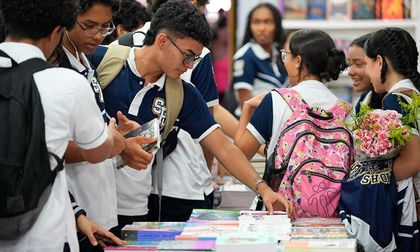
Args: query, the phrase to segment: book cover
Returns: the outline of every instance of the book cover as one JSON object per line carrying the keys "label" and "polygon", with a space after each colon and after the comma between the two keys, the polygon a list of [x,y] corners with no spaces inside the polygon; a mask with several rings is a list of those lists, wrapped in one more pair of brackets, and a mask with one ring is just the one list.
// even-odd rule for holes
{"label": "book cover", "polygon": [[239,212],[241,211],[237,210],[225,210],[205,209],[193,209],[193,211],[190,217],[189,221],[194,222],[194,221],[207,220],[238,220]]}
{"label": "book cover", "polygon": [[352,251],[352,252],[356,251],[356,239],[327,239],[323,240],[295,240],[285,241],[284,244],[285,251],[291,252],[306,251],[315,251],[338,252],[348,252]]}
{"label": "book cover", "polygon": [[308,16],[307,14],[308,19],[315,20],[324,20],[326,17],[326,0],[308,0]]}
{"label": "book cover", "polygon": [[[143,144],[141,145],[142,149],[146,151],[146,152],[150,152],[154,155],[160,147],[160,143],[161,139],[160,135],[159,120],[155,118],[130,132],[123,137],[128,138],[138,136],[150,137],[154,137],[158,140],[156,142],[148,144]],[[116,168],[119,169],[123,168],[126,165],[119,154],[116,158]]]}
{"label": "book cover", "polygon": [[404,14],[403,1],[405,0],[378,0],[377,3],[376,14],[377,18],[386,19],[402,19],[404,18]]}
{"label": "book cover", "polygon": [[123,239],[129,241],[153,241],[170,240],[174,240],[176,236],[180,235],[183,231],[172,231],[150,230],[122,230],[121,233]]}
{"label": "book cover", "polygon": [[307,0],[285,0],[284,3],[284,18],[287,19],[306,19],[307,15]]}
{"label": "book cover", "polygon": [[351,1],[345,0],[327,0],[327,19],[334,20],[350,20],[352,11],[351,8]]}
{"label": "book cover", "polygon": [[150,121],[146,123],[145,123],[138,128],[130,132],[125,135],[125,138],[128,138],[137,136],[150,137],[154,137],[158,139],[157,142],[156,142],[149,144],[143,144],[141,145],[142,149],[148,152],[155,152],[159,149],[160,145],[160,140],[159,119],[155,118]]}
{"label": "book cover", "polygon": [[352,18],[355,19],[375,19],[376,17],[375,12],[375,1],[371,0],[353,0],[352,11]]}
{"label": "book cover", "polygon": [[273,252],[277,251],[277,245],[278,241],[276,236],[268,234],[248,233],[239,233],[225,234],[221,235],[216,241],[216,251],[221,252],[236,252],[234,251],[243,252],[251,252],[260,251],[269,252]]}
{"label": "book cover", "polygon": [[215,246],[215,241],[213,240],[165,240],[167,241],[162,241],[158,244],[157,249],[160,251],[210,251],[214,251],[213,250]]}

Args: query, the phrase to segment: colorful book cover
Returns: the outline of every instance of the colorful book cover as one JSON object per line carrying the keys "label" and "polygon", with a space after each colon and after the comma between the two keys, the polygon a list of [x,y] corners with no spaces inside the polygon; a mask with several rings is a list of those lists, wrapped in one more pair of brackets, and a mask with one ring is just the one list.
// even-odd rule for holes
{"label": "colorful book cover", "polygon": [[180,235],[183,231],[170,231],[150,230],[126,230],[121,232],[122,238],[123,239],[129,241],[153,241],[170,240],[174,240],[176,236]]}
{"label": "colorful book cover", "polygon": [[213,250],[215,246],[215,241],[213,240],[170,240],[172,241],[167,240],[165,241],[161,241],[158,245],[157,247],[159,251],[164,251],[168,250],[173,251],[213,251]]}
{"label": "colorful book cover", "polygon": [[322,20],[326,18],[326,0],[308,0],[308,19],[315,20]]}
{"label": "colorful book cover", "polygon": [[284,13],[284,18],[287,19],[306,19],[307,15],[307,4],[308,4],[307,0],[285,0],[284,5],[285,10]]}
{"label": "colorful book cover", "polygon": [[193,222],[196,220],[238,220],[239,212],[241,211],[237,210],[225,210],[205,209],[194,209],[190,217],[189,221]]}
{"label": "colorful book cover", "polygon": [[377,18],[386,19],[402,19],[404,18],[404,14],[403,1],[405,0],[378,0],[377,3],[377,12],[376,14]]}
{"label": "colorful book cover", "polygon": [[248,233],[243,233],[237,232],[239,233],[225,234],[221,235],[216,241],[216,251],[221,252],[232,252],[239,251],[237,252],[256,251],[265,251],[263,252],[269,251],[273,252],[277,251],[277,247],[278,241],[276,236],[268,234]]}
{"label": "colorful book cover", "polygon": [[308,251],[343,252],[348,252],[352,251],[352,252],[356,251],[356,239],[327,239],[323,240],[295,240],[285,241],[285,246],[284,244],[285,251],[289,252]]}
{"label": "colorful book cover", "polygon": [[350,20],[352,11],[351,6],[351,1],[345,0],[327,0],[327,19],[336,20]]}
{"label": "colorful book cover", "polygon": [[376,18],[375,11],[375,1],[371,0],[353,0],[352,13],[353,20],[354,19],[374,19]]}

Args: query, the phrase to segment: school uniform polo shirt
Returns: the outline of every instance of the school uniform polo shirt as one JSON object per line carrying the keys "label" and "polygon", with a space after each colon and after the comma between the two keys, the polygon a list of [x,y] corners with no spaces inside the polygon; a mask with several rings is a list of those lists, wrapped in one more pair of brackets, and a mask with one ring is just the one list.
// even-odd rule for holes
{"label": "school uniform polo shirt", "polygon": [[[204,195],[208,195],[213,191],[212,180],[212,176],[208,168],[201,146],[193,141],[190,135],[185,131],[181,129],[178,134],[178,139],[177,148],[169,155],[164,159],[163,168],[163,186],[162,195],[175,198],[197,200],[204,200]],[[215,82],[211,54],[209,49],[204,47],[200,56],[202,59],[199,63],[194,65],[193,69],[189,69],[180,77],[187,82],[191,82],[198,90],[206,102],[209,108],[218,105],[218,99],[217,86]],[[133,42],[136,47],[142,47],[145,35],[150,28],[150,22],[147,22],[144,26],[136,31],[133,35]],[[153,193],[157,194],[157,183],[154,182]],[[118,44],[118,39],[111,44]],[[129,60],[134,59],[131,56]]]}
{"label": "school uniform polo shirt", "polygon": [[[92,164],[86,161],[77,163],[66,163],[65,166],[67,169],[67,179],[69,190],[80,207],[85,210],[89,219],[108,230],[118,225],[117,216],[117,208],[116,189],[114,173],[114,159],[108,159],[95,164]],[[103,95],[101,88],[96,78],[95,71],[92,69],[88,60],[83,52],[79,52],[79,57],[83,64],[65,48],[63,48],[71,68],[78,72],[87,79],[90,84],[91,91],[95,96],[97,105],[106,121],[107,119]]]}
{"label": "school uniform polo shirt", "polygon": [[[292,111],[288,105],[278,92],[272,90],[269,94],[268,93],[253,114],[247,128],[261,144],[269,143],[267,153],[268,158],[274,150],[275,147],[282,128],[292,114]],[[321,82],[313,80],[307,80],[291,88],[297,91],[304,100],[311,106],[316,105],[321,108],[325,109],[329,109],[332,107],[338,102],[338,98]]]}
{"label": "school uniform polo shirt", "polygon": [[[132,49],[128,59],[127,64],[110,84],[103,90],[106,103],[106,109],[111,116],[115,115],[119,109],[131,119],[143,124],[155,118],[159,118],[161,132],[162,134],[166,119],[165,94],[164,81],[166,76],[164,73],[157,82],[146,85],[140,74],[137,70],[134,63],[134,50],[143,50],[141,49]],[[152,189],[150,168],[140,171],[128,168],[124,168],[115,172],[117,185],[118,214],[123,215],[142,215],[147,214],[147,199]],[[175,125],[187,132],[197,143],[218,127],[209,111],[206,103],[203,98],[195,87],[189,83],[183,81],[184,95],[184,101],[179,115]],[[95,53],[89,57],[94,66],[98,65],[106,52],[107,48],[99,46]]]}
{"label": "school uniform polo shirt", "polygon": [[286,81],[287,77],[286,72],[283,67],[278,58],[279,52],[273,44],[272,49],[272,56],[261,47],[258,43],[251,41],[246,44],[237,51],[234,56],[233,71],[233,78],[232,83],[234,90],[243,89],[251,90],[252,96],[255,96],[263,92],[269,91],[274,88],[286,86]]}
{"label": "school uniform polo shirt", "polygon": [[[40,94],[45,116],[45,133],[47,149],[59,156],[64,156],[69,140],[74,140],[79,147],[86,149],[97,148],[107,140],[107,129],[86,79],[72,70],[61,68],[50,68],[34,74],[34,79]],[[66,169],[57,173],[51,193],[38,218],[30,230],[17,240],[9,241],[0,241],[0,251],[63,251],[64,243],[68,242],[72,251],[79,251],[74,217],[69,198],[66,177]],[[43,53],[39,48],[32,45],[21,43],[7,42],[0,44],[0,48],[19,63],[31,58],[40,58],[45,60]],[[55,168],[56,162],[50,157],[51,169]],[[2,59],[0,64],[5,64]]]}
{"label": "school uniform polo shirt", "polygon": [[[178,141],[177,146],[174,151],[164,159],[163,166],[163,182],[162,195],[175,198],[193,200],[204,200],[204,195],[208,195],[213,191],[212,180],[212,176],[207,165],[201,146],[192,139],[188,132],[181,129],[178,135]],[[195,64],[192,70],[190,69],[180,77],[187,82],[191,82],[201,94],[206,103],[209,108],[218,104],[218,100],[217,87],[213,76],[211,53],[207,48],[203,48],[201,55],[202,59],[198,64]],[[154,180],[152,193],[157,194],[157,181]],[[153,174],[153,179],[157,176]]]}

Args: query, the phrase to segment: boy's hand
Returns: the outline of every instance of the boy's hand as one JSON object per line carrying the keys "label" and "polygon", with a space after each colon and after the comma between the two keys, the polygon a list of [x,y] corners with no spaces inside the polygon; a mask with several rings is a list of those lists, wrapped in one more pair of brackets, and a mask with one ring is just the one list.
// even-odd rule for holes
{"label": "boy's hand", "polygon": [[117,112],[118,124],[117,129],[120,134],[124,136],[125,135],[133,130],[138,128],[139,126],[140,128],[140,124],[139,124],[135,121],[129,119],[120,111]]}
{"label": "boy's hand", "polygon": [[111,119],[108,125],[109,134],[111,134],[114,142],[114,144],[113,148],[109,157],[110,158],[120,154],[125,148],[125,138],[119,132],[116,127],[115,118],[111,118]]}
{"label": "boy's hand", "polygon": [[258,187],[262,189],[258,191],[262,192],[259,194],[262,196],[264,204],[268,212],[271,214],[275,211],[285,211],[289,214],[288,215],[292,220],[296,219],[294,208],[292,203],[282,195],[273,191],[272,190],[267,184],[263,183]]}
{"label": "boy's hand", "polygon": [[132,168],[137,169],[146,169],[149,164],[153,158],[152,154],[145,151],[141,148],[141,144],[155,143],[158,139],[149,137],[135,136],[137,137],[127,138],[126,141],[126,147],[121,154],[121,156],[125,164]]}
{"label": "boy's hand", "polygon": [[106,246],[105,242],[109,244],[113,244],[117,245],[122,246],[127,244],[128,243],[120,239],[110,232],[87,218],[86,216],[82,214],[77,219],[77,227],[78,231],[82,233],[88,238],[90,242],[93,246],[97,246],[98,244],[102,247]]}

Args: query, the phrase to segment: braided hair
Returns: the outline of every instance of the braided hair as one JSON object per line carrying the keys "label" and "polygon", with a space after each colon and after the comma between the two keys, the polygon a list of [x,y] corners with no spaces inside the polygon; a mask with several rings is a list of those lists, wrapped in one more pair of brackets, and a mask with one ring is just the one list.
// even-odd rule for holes
{"label": "braided hair", "polygon": [[420,87],[420,74],[417,69],[418,63],[418,58],[419,54],[417,50],[416,43],[410,34],[405,30],[398,28],[384,28],[374,33],[367,41],[364,48],[366,56],[374,60],[377,56],[381,56],[384,59],[381,71],[380,78],[381,83],[386,82],[386,75],[388,71],[388,64],[385,60],[385,57],[398,74],[402,75],[411,80],[418,90]]}

